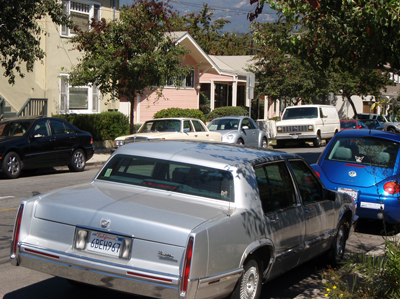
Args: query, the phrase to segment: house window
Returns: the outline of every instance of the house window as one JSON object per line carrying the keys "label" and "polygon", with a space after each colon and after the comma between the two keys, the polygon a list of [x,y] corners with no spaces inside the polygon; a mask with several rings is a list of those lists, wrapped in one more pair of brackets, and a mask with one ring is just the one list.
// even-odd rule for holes
{"label": "house window", "polygon": [[187,88],[194,88],[194,71],[192,70],[189,75],[185,77],[181,76],[178,76],[177,79],[173,78],[169,78],[168,77],[166,86],[169,87],[176,87],[177,80],[178,81],[180,81],[181,85],[180,87]]}
{"label": "house window", "polygon": [[[68,14],[75,25],[81,30],[85,32],[90,31],[90,26],[89,24],[92,18],[96,19],[98,22],[100,19],[100,4],[96,4],[92,2],[89,3],[84,1],[80,1],[62,0],[64,9],[64,13]],[[74,34],[73,28],[71,31],[67,26],[61,26],[61,35],[67,37],[68,37]]]}
{"label": "house window", "polygon": [[66,113],[94,113],[98,112],[99,102],[99,92],[98,88],[94,85],[78,86],[70,86],[67,81],[69,75],[60,75],[60,104],[59,111],[61,114]]}

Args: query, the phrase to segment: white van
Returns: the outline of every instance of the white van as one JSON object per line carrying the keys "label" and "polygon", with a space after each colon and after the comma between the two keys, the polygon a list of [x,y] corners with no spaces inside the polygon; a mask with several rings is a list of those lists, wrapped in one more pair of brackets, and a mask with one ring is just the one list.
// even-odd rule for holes
{"label": "white van", "polygon": [[276,123],[276,138],[278,147],[284,147],[286,141],[291,141],[296,140],[300,142],[312,141],[315,147],[321,146],[321,139],[331,139],[336,133],[340,131],[340,120],[336,109],[334,106],[326,105],[302,105],[300,106],[293,106],[285,108],[282,116],[282,120]]}

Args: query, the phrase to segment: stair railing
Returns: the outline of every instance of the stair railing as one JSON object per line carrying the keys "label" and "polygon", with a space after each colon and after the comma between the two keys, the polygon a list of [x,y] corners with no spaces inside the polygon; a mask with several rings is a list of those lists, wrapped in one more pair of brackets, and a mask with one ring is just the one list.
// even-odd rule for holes
{"label": "stair railing", "polygon": [[47,114],[48,99],[44,98],[29,98],[17,114],[17,117],[24,116],[28,116],[37,115],[46,116]]}

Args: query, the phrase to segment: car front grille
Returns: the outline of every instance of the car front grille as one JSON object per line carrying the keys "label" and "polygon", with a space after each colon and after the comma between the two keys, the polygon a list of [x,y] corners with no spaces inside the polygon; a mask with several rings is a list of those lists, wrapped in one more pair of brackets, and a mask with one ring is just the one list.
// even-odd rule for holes
{"label": "car front grille", "polygon": [[309,125],[300,125],[296,126],[282,126],[282,132],[284,133],[301,132],[307,132],[308,130]]}

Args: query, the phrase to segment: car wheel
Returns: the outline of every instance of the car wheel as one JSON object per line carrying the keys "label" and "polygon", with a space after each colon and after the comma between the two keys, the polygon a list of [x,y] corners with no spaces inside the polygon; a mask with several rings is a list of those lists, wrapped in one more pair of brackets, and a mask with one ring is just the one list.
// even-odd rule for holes
{"label": "car wheel", "polygon": [[396,133],[396,130],[393,128],[391,127],[386,130],[389,132]]}
{"label": "car wheel", "polygon": [[243,139],[239,138],[237,142],[237,144],[242,145],[244,145],[244,143]]}
{"label": "car wheel", "polygon": [[347,237],[347,232],[346,223],[343,221],[341,221],[336,235],[334,239],[331,247],[329,251],[328,252],[328,262],[333,266],[335,266],[343,260],[345,249]]}
{"label": "car wheel", "polygon": [[74,151],[71,158],[71,162],[69,166],[68,166],[71,171],[79,172],[84,170],[86,163],[86,159],[83,150],[79,149],[78,149]]}
{"label": "car wheel", "polygon": [[250,259],[244,266],[244,271],[235,288],[231,296],[231,299],[257,299],[260,297],[262,285],[262,279],[261,274],[262,272],[260,268],[260,264],[257,259]]}
{"label": "car wheel", "polygon": [[314,139],[313,143],[314,147],[320,147],[321,145],[321,138],[319,134],[316,135],[318,136]]}
{"label": "car wheel", "polygon": [[268,142],[267,138],[263,137],[261,147],[264,148],[268,148]]}
{"label": "car wheel", "polygon": [[21,172],[21,168],[22,166],[20,158],[18,154],[14,152],[9,152],[5,157],[3,161],[2,167],[2,171],[5,176],[10,179],[18,178],[20,176]]}

